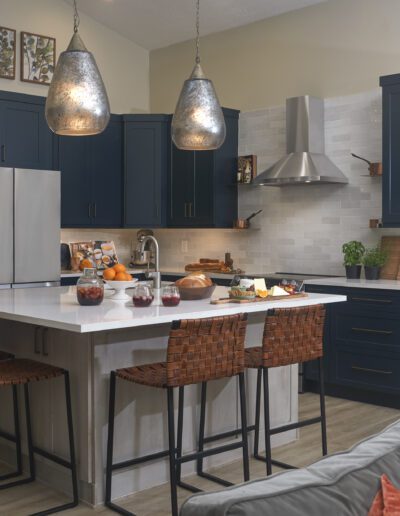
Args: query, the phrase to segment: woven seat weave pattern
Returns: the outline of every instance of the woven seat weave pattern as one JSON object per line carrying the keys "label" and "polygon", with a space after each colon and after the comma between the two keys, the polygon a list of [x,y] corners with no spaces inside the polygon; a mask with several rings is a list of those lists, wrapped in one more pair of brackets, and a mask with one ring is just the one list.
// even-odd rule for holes
{"label": "woven seat weave pattern", "polygon": [[63,369],[47,364],[27,359],[15,359],[0,362],[0,385],[15,385],[50,379],[63,375],[65,371]]}
{"label": "woven seat weave pattern", "polygon": [[271,367],[277,367],[310,361],[323,356],[323,335],[325,316],[325,308],[322,304],[306,307],[273,309],[268,311],[265,322],[262,347],[246,348],[245,353],[246,368]]}
{"label": "woven seat weave pattern", "polygon": [[247,316],[242,314],[237,314],[230,316],[180,321],[174,322],[169,337],[166,363],[155,363],[116,370],[117,376],[126,380],[155,387],[171,387],[187,385],[235,375],[244,371],[244,344],[247,322]]}

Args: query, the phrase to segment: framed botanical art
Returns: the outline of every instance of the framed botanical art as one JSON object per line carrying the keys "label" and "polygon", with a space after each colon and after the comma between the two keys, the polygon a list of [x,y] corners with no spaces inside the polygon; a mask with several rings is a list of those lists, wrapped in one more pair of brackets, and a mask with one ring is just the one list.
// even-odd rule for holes
{"label": "framed botanical art", "polygon": [[15,79],[15,69],[16,55],[15,51],[16,45],[16,31],[5,27],[0,27],[0,78]]}
{"label": "framed botanical art", "polygon": [[26,32],[21,32],[21,80],[27,82],[49,85],[53,76],[55,65],[55,56],[56,42],[55,38]]}

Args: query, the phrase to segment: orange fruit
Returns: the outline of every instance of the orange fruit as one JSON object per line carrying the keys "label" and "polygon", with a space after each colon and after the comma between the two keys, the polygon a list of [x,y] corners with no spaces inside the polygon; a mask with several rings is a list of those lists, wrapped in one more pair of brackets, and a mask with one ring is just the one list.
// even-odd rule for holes
{"label": "orange fruit", "polygon": [[124,272],[117,272],[114,279],[116,280],[114,281],[126,281],[126,276]]}
{"label": "orange fruit", "polygon": [[115,265],[114,265],[113,269],[114,269],[116,273],[124,273],[126,271],[126,267],[122,264],[117,264]]}
{"label": "orange fruit", "polygon": [[91,260],[89,259],[83,259],[80,263],[79,267],[82,272],[85,268],[94,268],[94,266]]}
{"label": "orange fruit", "polygon": [[131,274],[127,273],[125,273],[126,281],[132,281],[132,279],[133,279]]}
{"label": "orange fruit", "polygon": [[114,280],[114,279],[116,275],[116,271],[113,269],[111,268],[107,268],[109,269],[105,269],[103,273],[103,278],[106,280]]}

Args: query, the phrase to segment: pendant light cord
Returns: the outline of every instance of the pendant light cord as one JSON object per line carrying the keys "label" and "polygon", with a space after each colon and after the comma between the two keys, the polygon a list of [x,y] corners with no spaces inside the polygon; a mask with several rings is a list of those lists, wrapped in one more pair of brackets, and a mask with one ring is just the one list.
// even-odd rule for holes
{"label": "pendant light cord", "polygon": [[74,0],[74,33],[77,33],[80,22],[80,20],[77,7],[77,2],[78,1]]}
{"label": "pendant light cord", "polygon": [[196,63],[199,64],[200,62],[200,0],[196,0]]}

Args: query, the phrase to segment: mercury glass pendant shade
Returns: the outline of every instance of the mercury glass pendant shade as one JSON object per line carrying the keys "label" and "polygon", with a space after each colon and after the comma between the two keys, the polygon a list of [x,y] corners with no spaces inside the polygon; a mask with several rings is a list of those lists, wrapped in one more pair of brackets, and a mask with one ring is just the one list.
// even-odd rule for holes
{"label": "mercury glass pendant shade", "polygon": [[196,63],[191,75],[184,83],[176,108],[172,121],[172,137],[173,141],[178,148],[184,150],[213,150],[218,148],[223,144],[226,134],[226,128],[223,114],[212,81],[206,78],[201,67],[200,63]]}
{"label": "mercury glass pendant shade", "polygon": [[109,102],[103,81],[92,53],[87,50],[77,31],[76,30],[66,51],[62,52],[57,63],[49,90],[45,108],[45,117],[50,128],[55,134],[74,136],[94,135],[100,133],[106,128],[110,118],[110,109]]}

